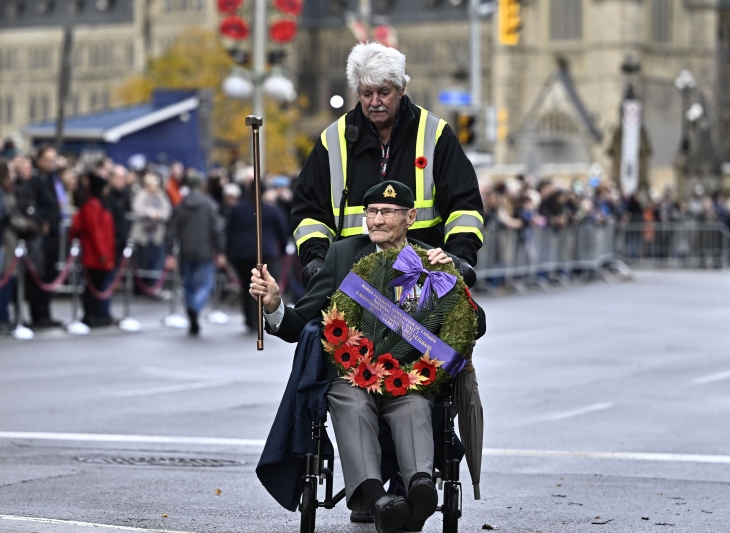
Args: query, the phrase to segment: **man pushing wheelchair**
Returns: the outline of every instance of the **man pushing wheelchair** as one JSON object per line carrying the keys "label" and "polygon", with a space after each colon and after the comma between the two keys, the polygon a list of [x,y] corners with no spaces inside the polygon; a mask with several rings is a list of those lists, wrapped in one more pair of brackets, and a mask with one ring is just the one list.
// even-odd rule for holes
{"label": "man pushing wheelchair", "polygon": [[[434,482],[434,429],[431,415],[437,393],[455,376],[473,372],[470,360],[473,343],[485,333],[484,311],[473,301],[461,277],[461,261],[443,251],[407,238],[407,230],[417,222],[413,191],[397,181],[385,181],[370,188],[363,198],[367,234],[332,243],[321,268],[313,277],[303,298],[292,308],[283,305],[278,285],[264,265],[263,271],[253,270],[249,293],[255,298],[262,295],[268,332],[288,342],[299,342],[291,377],[257,472],[263,483],[280,503],[291,510],[293,498],[282,494],[283,478],[292,481],[303,475],[301,458],[310,444],[305,442],[308,429],[296,428],[304,417],[310,424],[327,409],[331,417],[341,459],[347,505],[353,512],[371,510],[377,532],[420,531],[437,508],[438,496]],[[381,447],[383,422],[389,427],[405,496],[385,492],[381,466]]]}

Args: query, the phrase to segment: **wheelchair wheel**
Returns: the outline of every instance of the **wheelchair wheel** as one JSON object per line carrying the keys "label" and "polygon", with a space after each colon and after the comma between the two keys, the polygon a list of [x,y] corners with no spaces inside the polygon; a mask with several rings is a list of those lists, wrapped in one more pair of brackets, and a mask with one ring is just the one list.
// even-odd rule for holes
{"label": "wheelchair wheel", "polygon": [[304,481],[300,506],[301,519],[300,524],[300,533],[312,533],[315,529],[316,511],[317,505],[314,482],[311,480]]}
{"label": "wheelchair wheel", "polygon": [[443,522],[443,533],[458,533],[459,507],[459,490],[456,485],[448,484],[444,489]]}

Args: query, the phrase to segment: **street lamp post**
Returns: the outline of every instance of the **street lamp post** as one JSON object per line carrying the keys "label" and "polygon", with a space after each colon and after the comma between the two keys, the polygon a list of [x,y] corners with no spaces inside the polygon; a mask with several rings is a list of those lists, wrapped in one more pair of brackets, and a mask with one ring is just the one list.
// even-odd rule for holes
{"label": "street lamp post", "polygon": [[[253,29],[253,50],[252,75],[254,87],[253,96],[253,114],[258,117],[264,117],[264,100],[263,87],[266,65],[265,50],[266,52],[266,32],[267,28],[266,19],[266,12],[267,0],[254,0]],[[265,129],[259,128],[259,140],[260,158],[259,167],[262,175],[265,175],[266,162],[265,153]]]}
{"label": "street lamp post", "polygon": [[[682,132],[678,152],[681,157],[678,165],[681,171],[683,180],[686,184],[690,168],[689,162],[690,158],[689,121],[688,114],[690,106],[689,102],[692,92],[696,86],[696,80],[691,72],[687,69],[683,69],[675,81],[675,86],[680,92],[682,96],[682,109],[681,124]],[[685,187],[683,182],[679,188],[680,192]]]}

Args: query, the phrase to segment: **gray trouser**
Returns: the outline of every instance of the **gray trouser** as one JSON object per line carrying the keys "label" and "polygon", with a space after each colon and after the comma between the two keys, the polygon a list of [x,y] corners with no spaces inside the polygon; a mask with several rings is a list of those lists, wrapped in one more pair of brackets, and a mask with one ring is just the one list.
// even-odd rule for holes
{"label": "gray trouser", "polygon": [[379,427],[378,418],[382,417],[391,428],[400,471],[407,488],[412,476],[418,472],[431,473],[433,469],[434,446],[431,414],[433,406],[433,397],[429,395],[409,394],[388,400],[377,394],[371,394],[358,387],[354,387],[342,378],[337,378],[332,383],[327,396],[329,409],[338,447],[344,479],[348,506],[352,509],[359,507],[351,498],[356,488],[367,479],[381,480],[381,451],[378,439]]}

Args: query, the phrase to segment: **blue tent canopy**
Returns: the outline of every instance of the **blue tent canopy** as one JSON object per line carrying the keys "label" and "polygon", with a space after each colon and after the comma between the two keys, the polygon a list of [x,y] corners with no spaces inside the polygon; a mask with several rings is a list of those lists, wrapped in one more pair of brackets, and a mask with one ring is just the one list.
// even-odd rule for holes
{"label": "blue tent canopy", "polygon": [[[165,162],[180,161],[186,166],[205,172],[211,135],[209,129],[211,96],[207,91],[185,90],[156,90],[150,102],[134,106],[107,110],[102,112],[69,117],[64,122],[64,150],[80,154],[89,151],[96,152],[101,151],[118,163],[125,164],[131,155],[142,154],[151,162]],[[54,140],[56,134],[55,121],[31,124],[23,130],[35,145]]]}

